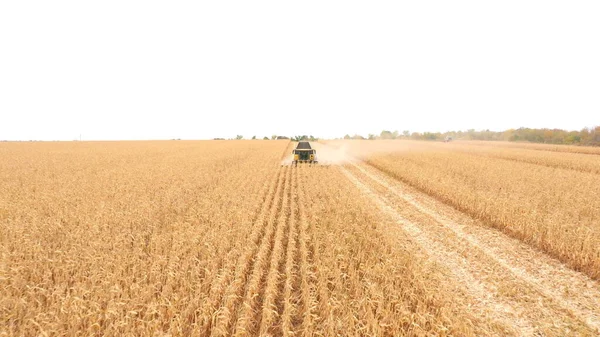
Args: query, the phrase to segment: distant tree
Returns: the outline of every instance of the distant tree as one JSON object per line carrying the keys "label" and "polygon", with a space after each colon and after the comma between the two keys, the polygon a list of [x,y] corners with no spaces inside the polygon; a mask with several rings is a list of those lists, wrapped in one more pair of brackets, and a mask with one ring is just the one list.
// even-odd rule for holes
{"label": "distant tree", "polygon": [[297,136],[292,137],[292,140],[295,141],[304,141],[309,140],[309,136],[305,135],[301,135],[300,137],[299,135]]}
{"label": "distant tree", "polygon": [[387,130],[383,130],[380,134],[380,138],[383,139],[394,139],[395,137],[393,132]]}
{"label": "distant tree", "polygon": [[265,137],[267,136],[263,137],[263,140],[269,140],[269,137]]}
{"label": "distant tree", "polygon": [[578,144],[581,142],[581,138],[579,135],[575,134],[570,134],[564,139],[564,143],[567,144]]}
{"label": "distant tree", "polygon": [[276,140],[277,139],[277,135],[272,135],[271,138],[271,140]]}
{"label": "distant tree", "polygon": [[591,132],[590,142],[589,146],[590,145],[600,146],[600,126],[596,126]]}
{"label": "distant tree", "polygon": [[423,135],[423,139],[428,140],[435,140],[439,138],[440,138],[441,135],[438,133],[425,132]]}
{"label": "distant tree", "polygon": [[[474,129],[469,129],[465,131],[448,131],[443,133],[437,132],[411,133],[407,130],[403,130],[401,134],[396,131],[383,130],[379,136],[372,134],[368,134],[368,139],[385,139],[408,138],[416,140],[444,140],[448,138],[455,140],[466,139],[470,140],[493,141],[513,141],[539,143],[580,145],[589,146],[600,146],[600,126],[596,126],[589,128],[585,128],[579,131],[570,131],[559,129],[534,129],[528,128],[510,129],[503,131],[492,131],[488,129],[477,131]],[[346,134],[342,139],[364,139],[364,137],[356,134],[353,136]]]}
{"label": "distant tree", "polygon": [[235,139],[238,140],[242,140],[243,139],[243,135],[237,135]]}
{"label": "distant tree", "polygon": [[252,140],[256,140],[256,136],[254,135],[252,138]]}

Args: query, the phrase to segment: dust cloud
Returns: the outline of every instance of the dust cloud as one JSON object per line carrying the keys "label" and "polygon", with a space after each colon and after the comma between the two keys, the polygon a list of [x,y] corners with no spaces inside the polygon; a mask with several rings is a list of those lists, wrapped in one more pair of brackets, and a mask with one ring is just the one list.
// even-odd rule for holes
{"label": "dust cloud", "polygon": [[[392,141],[382,140],[373,141],[367,140],[333,140],[327,141],[311,142],[311,146],[317,151],[317,159],[320,165],[341,165],[366,159],[372,155],[392,152],[396,153],[401,152],[418,151],[422,151],[426,150],[421,143],[410,141],[390,140]],[[281,160],[281,165],[291,165],[293,161],[293,156],[291,153],[297,143],[292,142],[287,155]]]}
{"label": "dust cloud", "polygon": [[327,144],[319,142],[314,142],[316,143],[311,144],[317,151],[317,156],[319,164],[326,165],[340,165],[357,160],[356,158],[350,155],[350,151],[349,144],[341,143],[343,144]]}

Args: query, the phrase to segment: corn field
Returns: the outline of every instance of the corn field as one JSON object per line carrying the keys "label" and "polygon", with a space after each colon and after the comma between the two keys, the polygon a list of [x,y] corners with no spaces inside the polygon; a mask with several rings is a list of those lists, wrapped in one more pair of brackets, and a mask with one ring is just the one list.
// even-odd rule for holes
{"label": "corn field", "polygon": [[401,141],[336,141],[314,144],[322,164],[290,166],[287,160],[295,142],[258,141],[205,141],[9,143],[0,144],[0,294],[0,336],[55,335],[294,336],[593,336],[600,333],[600,159],[592,150],[477,142],[432,143]]}

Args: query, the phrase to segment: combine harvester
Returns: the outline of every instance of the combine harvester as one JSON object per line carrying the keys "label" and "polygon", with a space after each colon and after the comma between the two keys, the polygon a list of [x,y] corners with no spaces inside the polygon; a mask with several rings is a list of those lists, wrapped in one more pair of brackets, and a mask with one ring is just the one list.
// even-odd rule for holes
{"label": "combine harvester", "polygon": [[317,164],[318,162],[316,154],[316,150],[312,148],[309,142],[304,141],[300,141],[297,146],[292,152],[293,156],[293,161],[292,163],[295,167],[299,163]]}

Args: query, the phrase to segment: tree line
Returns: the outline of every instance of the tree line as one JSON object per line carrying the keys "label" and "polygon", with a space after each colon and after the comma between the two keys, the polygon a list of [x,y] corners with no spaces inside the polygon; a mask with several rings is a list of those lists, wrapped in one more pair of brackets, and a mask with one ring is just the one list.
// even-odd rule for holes
{"label": "tree line", "polygon": [[[465,131],[433,132],[412,132],[405,130],[401,132],[395,131],[384,130],[377,134],[368,134],[366,137],[358,134],[351,135],[347,133],[342,139],[361,139],[365,140],[390,139],[401,139],[424,140],[436,141],[437,140],[474,140],[497,141],[525,142],[538,143],[595,146],[600,146],[600,126],[589,128],[585,128],[578,131],[569,131],[561,129],[546,129],[524,128],[512,129],[501,131],[479,130],[470,129]],[[273,135],[270,137],[263,137],[262,140],[283,140],[281,139],[296,141],[317,141],[319,138],[309,135],[299,135],[290,137],[284,136]],[[240,140],[245,138],[241,135],[237,135],[234,139]],[[250,139],[262,139],[254,136]],[[225,138],[214,138],[220,140]]]}
{"label": "tree line", "polygon": [[[270,138],[266,136],[261,139],[264,140],[282,140],[303,141],[316,141],[320,138],[317,138],[311,135],[300,135],[289,137],[285,136],[273,135]],[[229,138],[229,140],[243,140],[245,136],[241,135],[238,135],[234,138]],[[251,139],[254,140],[260,139],[262,138],[257,138],[257,136],[252,136]],[[225,140],[225,138],[212,138],[215,140]]]}
{"label": "tree line", "polygon": [[478,131],[471,129],[465,131],[433,132],[412,132],[405,130],[401,132],[384,130],[379,134],[370,134],[366,137],[357,134],[353,135],[346,134],[343,139],[367,139],[371,140],[380,139],[402,139],[425,140],[441,140],[456,139],[473,140],[527,142],[537,143],[579,145],[594,146],[600,146],[600,126],[591,128],[585,128],[579,131],[570,131],[559,129],[541,129],[527,128],[511,129],[503,131],[499,131],[482,130]]}

